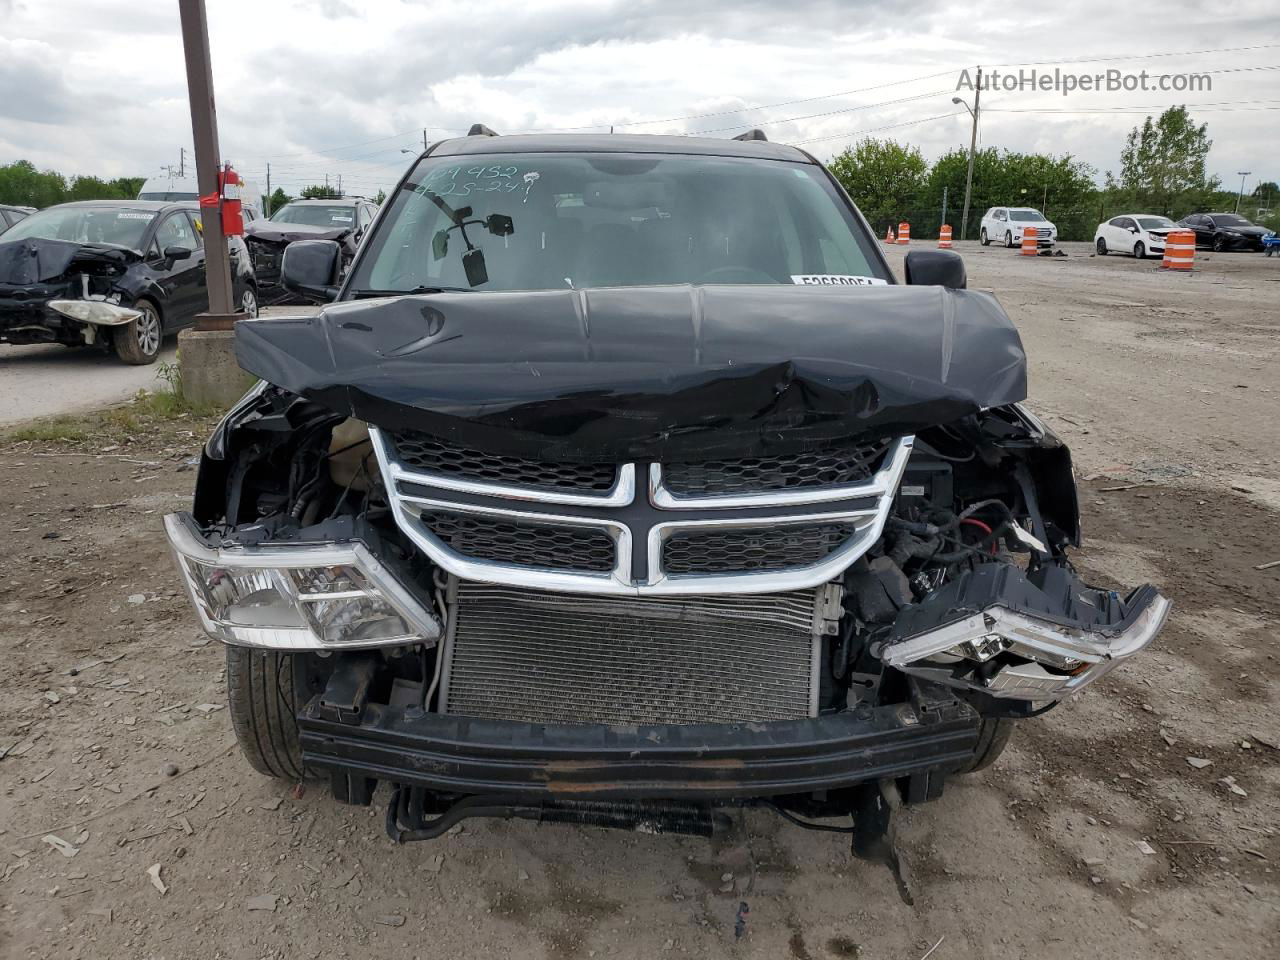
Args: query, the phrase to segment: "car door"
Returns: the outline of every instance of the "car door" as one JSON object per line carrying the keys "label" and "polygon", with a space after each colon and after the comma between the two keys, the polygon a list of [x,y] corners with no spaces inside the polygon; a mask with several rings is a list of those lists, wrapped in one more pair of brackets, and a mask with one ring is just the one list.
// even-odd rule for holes
{"label": "car door", "polygon": [[[192,221],[186,212],[179,210],[166,215],[156,229],[149,259],[166,302],[161,305],[166,330],[171,330],[189,323],[195,314],[207,308],[203,249]],[[165,259],[165,250],[177,248],[191,252],[187,258],[171,261]]]}
{"label": "car door", "polygon": [[1118,217],[1113,220],[1113,240],[1110,244],[1116,251],[1132,253],[1137,237],[1134,232],[1136,228],[1136,221],[1128,217]]}
{"label": "car door", "polygon": [[1193,215],[1186,218],[1186,222],[1195,234],[1195,241],[1197,246],[1211,246],[1213,229],[1212,224],[1208,217],[1201,215]]}

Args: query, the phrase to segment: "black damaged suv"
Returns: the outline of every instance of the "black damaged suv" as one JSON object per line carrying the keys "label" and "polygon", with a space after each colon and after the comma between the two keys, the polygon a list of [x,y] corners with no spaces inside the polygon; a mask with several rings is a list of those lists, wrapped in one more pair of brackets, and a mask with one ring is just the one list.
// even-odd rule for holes
{"label": "black damaged suv", "polygon": [[249,763],[273,777],[325,776],[339,800],[365,805],[388,784],[387,830],[398,841],[436,837],[465,816],[518,817],[709,834],[726,823],[725,807],[765,803],[797,822],[852,814],[855,852],[877,852],[893,805],[937,797],[946,778],[991,764],[1017,721],[1056,705],[1146,646],[1163,626],[1169,603],[1149,585],[1122,594],[1083,584],[1068,560],[1081,535],[1069,451],[1025,408],[1026,362],[1016,329],[991,295],[965,290],[963,261],[950,251],[910,252],[904,286],[895,280],[867,224],[831,175],[806,152],[764,141],[629,136],[474,136],[438,143],[417,160],[384,206],[342,283],[337,243],[299,240],[284,255],[283,283],[326,306],[315,316],[239,323],[239,362],[262,379],[208,440],[192,511],[167,517],[166,528],[203,629],[226,644],[232,720]]}

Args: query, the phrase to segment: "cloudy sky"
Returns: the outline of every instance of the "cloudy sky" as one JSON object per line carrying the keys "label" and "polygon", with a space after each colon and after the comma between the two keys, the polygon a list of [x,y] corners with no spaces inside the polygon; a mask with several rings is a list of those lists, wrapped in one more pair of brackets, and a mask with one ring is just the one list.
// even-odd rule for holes
{"label": "cloudy sky", "polygon": [[[1183,101],[1210,127],[1210,169],[1233,187],[1245,169],[1251,182],[1280,179],[1280,27],[1273,0],[1123,4],[1109,0],[981,5],[953,0],[731,0],[488,0],[484,3],[392,0],[211,0],[209,15],[222,152],[243,174],[264,184],[268,160],[274,184],[290,189],[342,175],[347,190],[370,194],[394,182],[423,140],[455,135],[478,120],[502,132],[579,129],[728,136],[757,125],[773,140],[800,144],[825,160],[862,135],[892,137],[917,145],[930,158],[969,141],[969,116],[951,102],[963,69],[977,66],[1077,72],[1211,73],[1212,90],[1193,93],[1000,91],[983,94],[982,145],[1074,154],[1101,170],[1116,170],[1124,134],[1146,114]],[[70,174],[148,175],[177,160],[192,143],[176,0],[0,0],[0,164],[20,158]]]}

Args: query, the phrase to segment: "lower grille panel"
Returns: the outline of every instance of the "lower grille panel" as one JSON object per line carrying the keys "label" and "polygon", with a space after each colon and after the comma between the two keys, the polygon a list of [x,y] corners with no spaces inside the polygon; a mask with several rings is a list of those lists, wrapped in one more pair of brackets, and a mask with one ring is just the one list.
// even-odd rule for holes
{"label": "lower grille panel", "polygon": [[464,582],[459,587],[442,702],[443,712],[457,715],[540,723],[669,724],[718,723],[797,719],[811,716],[815,700],[813,623],[815,591],[758,596],[623,599],[553,593]]}

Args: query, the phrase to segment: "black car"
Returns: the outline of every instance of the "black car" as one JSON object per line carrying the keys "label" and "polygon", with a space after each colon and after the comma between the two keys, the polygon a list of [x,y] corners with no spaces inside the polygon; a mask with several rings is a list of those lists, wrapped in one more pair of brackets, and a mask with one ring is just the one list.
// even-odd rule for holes
{"label": "black car", "polygon": [[1218,252],[1235,250],[1260,251],[1264,249],[1262,239],[1269,231],[1265,228],[1252,223],[1238,213],[1208,213],[1188,215],[1179,224],[1194,231],[1198,248],[1207,248]]}
{"label": "black car", "polygon": [[[21,344],[60,343],[68,346],[93,345],[111,348],[127,364],[148,364],[158,359],[164,335],[191,324],[197,314],[209,309],[199,205],[155,201],[101,200],[62,204],[31,214],[0,237],[0,343]],[[257,288],[249,256],[241,238],[228,238],[236,307],[253,317],[257,315]]]}
{"label": "black car", "polygon": [[1028,367],[1018,332],[993,295],[966,289],[964,262],[954,251],[911,251],[899,285],[867,223],[833,176],[808,153],[754,136],[740,141],[656,136],[465,136],[426,150],[397,186],[342,281],[339,243],[298,240],[284,254],[282,284],[326,305],[315,315],[238,323],[235,348],[241,366],[262,378],[218,427],[204,449],[192,510],[164,521],[200,625],[226,646],[230,718],[247,761],[268,776],[324,776],[340,801],[368,805],[380,781],[391,786],[385,826],[396,841],[437,838],[466,816],[513,817],[710,834],[726,824],[723,806],[763,804],[796,821],[852,814],[855,853],[876,855],[895,804],[937,798],[947,778],[992,764],[1017,723],[1065,701],[1152,642],[1170,606],[1153,586],[1120,591],[1086,585],[1070,564],[1081,535],[1070,452],[1025,406]]}
{"label": "black car", "polygon": [[258,219],[245,224],[245,239],[251,253],[257,278],[270,302],[276,302],[286,297],[286,291],[278,287],[281,259],[288,244],[297,240],[333,240],[341,244],[344,264],[349,263],[378,208],[370,201],[358,198],[334,199],[294,200],[282,207],[266,219]]}
{"label": "black car", "polygon": [[0,204],[0,233],[4,233],[8,228],[36,211],[34,207]]}

